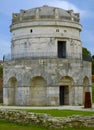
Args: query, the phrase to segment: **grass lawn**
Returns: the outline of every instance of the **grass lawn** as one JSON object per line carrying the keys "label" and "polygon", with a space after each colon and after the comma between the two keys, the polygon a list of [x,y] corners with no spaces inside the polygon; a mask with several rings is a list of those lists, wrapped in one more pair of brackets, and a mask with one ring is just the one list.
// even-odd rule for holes
{"label": "grass lawn", "polygon": [[50,116],[59,117],[67,116],[76,115],[80,115],[89,116],[94,115],[94,111],[85,111],[71,110],[61,110],[53,109],[51,110],[26,110],[27,112],[40,113],[44,113],[52,115]]}
{"label": "grass lawn", "polygon": [[[64,116],[68,116],[75,115],[75,114],[78,115],[84,115],[85,116],[94,115],[94,112],[92,111],[82,111],[68,110],[25,110],[29,112],[39,113],[43,113],[50,114],[52,116],[60,117]],[[92,94],[93,104],[94,102],[94,83],[92,86]]]}
{"label": "grass lawn", "polygon": [[[84,111],[72,110],[60,110],[54,109],[56,110],[26,110],[24,111],[38,113],[44,113],[52,115],[50,116],[59,117],[67,116],[76,115],[82,115],[87,116],[94,115],[94,111],[86,111],[82,110]],[[0,121],[0,130],[49,130],[48,128],[46,129],[47,128],[43,128],[35,126],[25,126],[12,123],[5,121]],[[65,129],[60,129],[63,130],[94,130],[94,128],[67,128]],[[94,103],[94,85],[93,83],[92,92],[92,97]],[[51,130],[53,129],[49,129]]]}
{"label": "grass lawn", "polygon": [[[6,121],[0,121],[0,130],[53,130],[51,129],[47,129],[49,128],[45,129],[47,128],[43,128],[35,126],[25,126],[19,125],[12,123],[10,123]],[[67,128],[65,129],[60,129],[63,130],[94,130],[94,128]]]}
{"label": "grass lawn", "polygon": [[47,130],[47,129],[35,126],[26,126],[20,125],[13,123],[12,123],[5,121],[0,121],[0,130]]}

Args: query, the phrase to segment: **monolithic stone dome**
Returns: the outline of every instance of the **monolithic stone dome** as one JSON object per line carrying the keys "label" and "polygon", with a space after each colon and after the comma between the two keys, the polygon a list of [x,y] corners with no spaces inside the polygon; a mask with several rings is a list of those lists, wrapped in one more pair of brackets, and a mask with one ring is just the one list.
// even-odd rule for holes
{"label": "monolithic stone dome", "polygon": [[[57,55],[57,47],[56,43],[61,39],[64,41],[67,41],[67,52],[69,56],[71,52],[72,53],[75,53],[77,56],[78,58],[78,54],[81,58],[82,49],[81,46],[80,35],[79,35],[82,28],[82,27],[79,21],[80,19],[79,15],[78,13],[74,13],[73,10],[65,10],[57,7],[53,7],[45,5],[44,6],[30,9],[28,10],[20,10],[20,13],[13,13],[12,19],[12,23],[10,29],[10,30],[12,34],[12,38],[11,43],[12,41],[11,47],[12,57],[16,56],[16,58],[19,58],[23,56],[23,55],[29,57],[34,54],[30,54],[33,53],[38,56],[39,54],[40,53],[46,56],[51,55],[53,55],[55,58]],[[69,41],[73,41],[74,43],[75,49],[71,49],[71,42]],[[70,52],[68,50],[70,47]],[[46,52],[45,53],[45,54],[42,53]],[[50,46],[49,44],[50,42]]]}
{"label": "monolithic stone dome", "polygon": [[51,19],[55,20],[53,19],[57,20],[55,19],[60,20],[65,20],[63,21],[67,20],[70,21],[79,22],[79,13],[74,13],[73,10],[65,10],[60,8],[47,6],[48,5],[43,5],[45,6],[30,9],[28,10],[20,10],[20,13],[15,13],[14,12],[12,21],[15,25],[15,23],[19,23],[20,20],[20,22],[23,21],[30,21],[36,19],[40,19],[38,20],[42,19],[53,20]]}

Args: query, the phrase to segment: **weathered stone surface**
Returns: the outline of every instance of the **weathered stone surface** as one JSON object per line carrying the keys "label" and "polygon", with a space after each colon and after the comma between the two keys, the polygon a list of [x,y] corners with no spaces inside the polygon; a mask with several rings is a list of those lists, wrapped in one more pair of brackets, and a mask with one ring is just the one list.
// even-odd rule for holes
{"label": "weathered stone surface", "polygon": [[[91,87],[88,82],[92,80],[84,77],[86,77],[86,74],[89,78],[92,72],[85,68],[90,67],[90,63],[88,62],[87,61],[87,65],[85,61],[81,62],[83,61],[64,59],[43,59],[43,62],[45,62],[45,64],[42,64],[40,67],[40,63],[38,59],[36,60],[29,60],[11,61],[10,64],[6,63],[4,65],[4,83],[3,88],[4,104],[9,105],[20,105],[42,106],[55,106],[60,105],[60,86],[69,86],[65,88],[64,101],[65,102],[64,105],[79,105],[83,104],[84,98],[84,92],[87,91],[86,86],[88,87],[88,91],[92,92]],[[70,68],[67,68],[67,72],[65,72],[65,70],[68,62],[69,64],[70,62]],[[64,68],[59,67],[60,64],[64,65],[66,61],[66,64]],[[85,67],[83,69],[79,67],[81,66],[82,65]],[[19,64],[18,68],[15,67]],[[86,84],[84,85],[85,82],[87,82],[87,86]],[[78,63],[79,65],[79,66],[77,69]],[[15,83],[15,84],[13,83],[14,81]],[[75,64],[73,63],[76,62]],[[86,79],[85,81],[83,80]],[[53,66],[54,64],[54,68]],[[33,71],[32,69],[33,67]]]}
{"label": "weathered stone surface", "polygon": [[79,14],[75,13],[71,10],[66,10],[54,7],[46,6],[42,6],[44,7],[40,7],[27,10],[21,10],[20,13],[14,13],[12,19],[12,23],[10,29],[12,34],[11,45],[11,58],[9,62],[5,56],[5,58],[4,69],[3,96],[3,100],[5,105],[18,105],[29,106],[27,105],[34,106],[49,106],[70,105],[82,105],[84,101],[84,93],[88,91],[88,92],[92,92],[91,85],[91,63],[88,61],[84,61],[82,54],[82,45],[80,37],[80,32],[82,27],[79,21],[80,19]]}
{"label": "weathered stone surface", "polygon": [[49,115],[45,114],[37,114],[23,111],[17,110],[10,110],[4,109],[6,110],[0,110],[0,120],[5,120],[15,123],[23,125],[38,125],[48,128],[58,128],[56,129],[71,127],[94,127],[94,115],[90,116],[85,116],[75,115],[67,117],[53,117]]}

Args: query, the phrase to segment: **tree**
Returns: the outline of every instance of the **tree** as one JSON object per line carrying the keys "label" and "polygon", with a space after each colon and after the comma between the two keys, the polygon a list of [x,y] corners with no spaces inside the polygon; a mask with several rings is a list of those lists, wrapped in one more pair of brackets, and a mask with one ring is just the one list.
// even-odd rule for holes
{"label": "tree", "polygon": [[94,55],[92,55],[92,60],[94,60]]}
{"label": "tree", "polygon": [[92,57],[92,75],[94,75],[94,54]]}
{"label": "tree", "polygon": [[0,66],[0,77],[3,77],[3,66]]}
{"label": "tree", "polygon": [[91,53],[88,49],[83,47],[82,50],[82,52],[83,60],[90,61],[92,60]]}
{"label": "tree", "polygon": [[83,47],[82,50],[82,54],[88,56],[92,57],[91,56],[91,53],[88,49]]}
{"label": "tree", "polygon": [[94,75],[94,55],[91,56],[91,52],[86,48],[83,47],[82,49],[83,59],[90,60],[92,63],[92,75]]}

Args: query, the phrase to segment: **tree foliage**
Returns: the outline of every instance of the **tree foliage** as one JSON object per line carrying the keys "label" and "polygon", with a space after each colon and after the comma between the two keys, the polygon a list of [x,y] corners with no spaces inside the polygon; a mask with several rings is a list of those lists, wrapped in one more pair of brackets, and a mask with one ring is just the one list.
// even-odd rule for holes
{"label": "tree foliage", "polygon": [[92,75],[94,75],[94,55],[92,56],[91,57],[91,52],[86,48],[83,47],[82,49],[82,53],[83,55],[88,57],[89,58],[90,57],[91,58],[92,66]]}
{"label": "tree foliage", "polygon": [[92,73],[94,76],[94,59],[92,59]]}
{"label": "tree foliage", "polygon": [[91,53],[88,49],[83,47],[82,50],[82,54],[83,60],[90,61],[92,60]]}
{"label": "tree foliage", "polygon": [[0,77],[3,77],[3,66],[0,66]]}
{"label": "tree foliage", "polygon": [[82,54],[86,56],[91,56],[91,52],[86,48],[83,47],[82,50]]}

